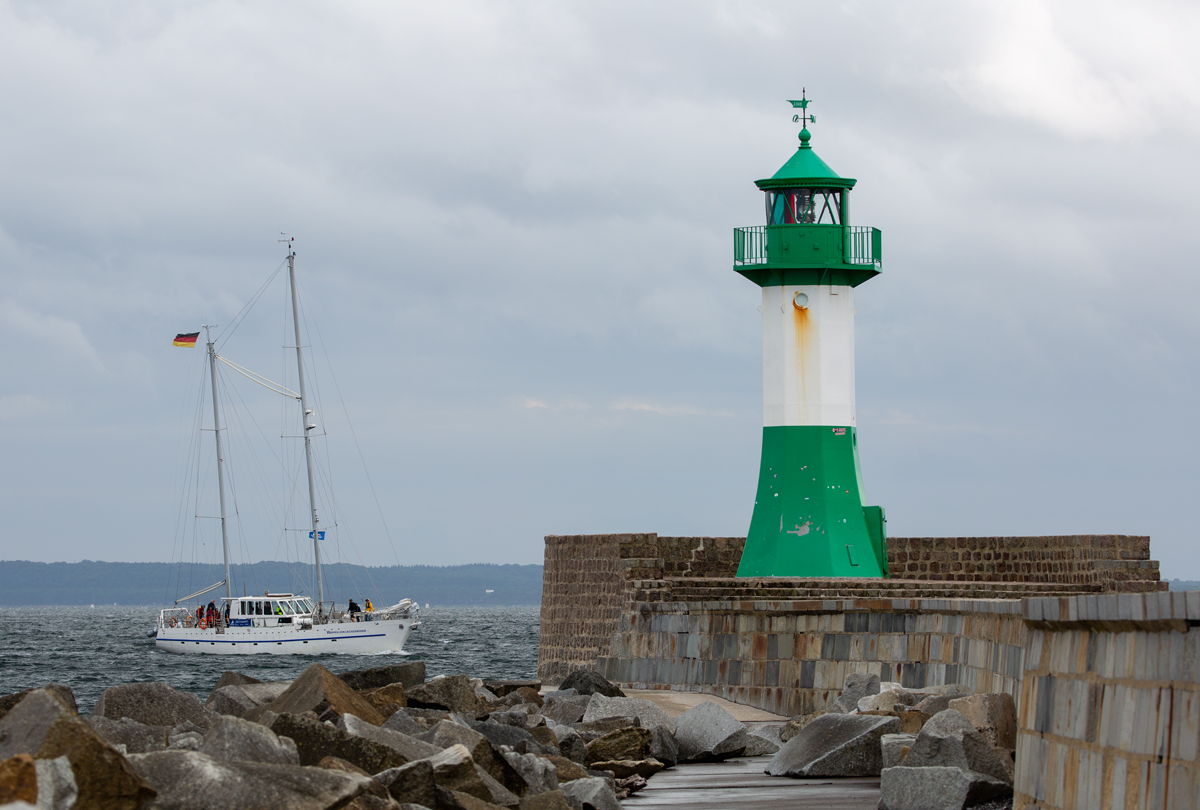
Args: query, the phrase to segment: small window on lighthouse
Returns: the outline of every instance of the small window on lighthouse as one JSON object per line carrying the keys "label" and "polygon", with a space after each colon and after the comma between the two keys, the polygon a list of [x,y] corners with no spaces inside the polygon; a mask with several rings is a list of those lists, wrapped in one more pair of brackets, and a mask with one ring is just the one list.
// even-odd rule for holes
{"label": "small window on lighthouse", "polygon": [[793,299],[793,303],[796,308],[801,309],[805,309],[808,307],[809,297],[803,292],[795,292]]}

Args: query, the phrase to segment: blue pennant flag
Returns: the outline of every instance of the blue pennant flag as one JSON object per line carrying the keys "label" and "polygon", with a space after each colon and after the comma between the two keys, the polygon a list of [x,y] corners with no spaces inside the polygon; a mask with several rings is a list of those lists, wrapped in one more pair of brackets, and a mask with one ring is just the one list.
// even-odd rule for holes
{"label": "blue pennant flag", "polygon": [[[324,540],[326,532],[324,529],[319,532],[319,540]],[[311,540],[313,537],[313,533],[311,530],[308,535]]]}

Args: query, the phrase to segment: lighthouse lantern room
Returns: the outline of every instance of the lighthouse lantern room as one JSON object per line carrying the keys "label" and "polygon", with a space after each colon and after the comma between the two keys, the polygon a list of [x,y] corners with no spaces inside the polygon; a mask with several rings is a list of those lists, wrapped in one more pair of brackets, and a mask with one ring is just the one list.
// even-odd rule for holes
{"label": "lighthouse lantern room", "polygon": [[735,270],[762,288],[764,421],[760,470],[755,506],[737,576],[846,577],[887,577],[884,510],[877,506],[864,506],[856,431],[854,369],[854,288],[880,273],[881,231],[849,224],[849,195],[857,180],[838,176],[810,147],[808,99],[790,101],[796,111],[792,120],[801,124],[799,149],[771,178],[755,182],[765,195],[766,224],[734,230]]}

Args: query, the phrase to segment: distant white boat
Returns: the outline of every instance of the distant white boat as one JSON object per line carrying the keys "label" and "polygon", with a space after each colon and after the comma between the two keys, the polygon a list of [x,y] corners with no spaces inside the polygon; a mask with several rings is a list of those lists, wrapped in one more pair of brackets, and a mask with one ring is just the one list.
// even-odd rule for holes
{"label": "distant white boat", "polygon": [[[320,530],[316,502],[311,436],[313,411],[308,407],[295,276],[295,253],[288,245],[288,277],[296,347],[299,394],[217,356],[209,327],[205,327],[212,392],[217,478],[225,578],[211,586],[176,600],[174,606],[161,610],[154,636],[156,647],[174,653],[231,655],[401,652],[412,630],[420,625],[417,604],[406,598],[383,610],[353,611],[353,601],[346,611],[337,611],[333,602],[323,600],[320,544],[325,532]],[[222,362],[270,390],[297,400],[301,409],[306,460],[317,595],[315,602],[302,594],[266,592],[261,596],[233,597],[225,502],[224,461],[217,390],[217,361]],[[212,610],[200,603],[196,610],[179,605],[223,587],[226,594]],[[197,334],[188,335],[193,345]]]}

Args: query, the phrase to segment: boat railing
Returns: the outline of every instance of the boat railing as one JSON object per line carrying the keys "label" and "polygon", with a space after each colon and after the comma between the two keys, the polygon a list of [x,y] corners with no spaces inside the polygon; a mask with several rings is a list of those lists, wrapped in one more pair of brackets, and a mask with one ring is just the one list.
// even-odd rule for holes
{"label": "boat railing", "polygon": [[[157,627],[164,629],[179,627],[188,628],[198,628],[200,623],[192,609],[187,607],[174,607],[161,609]],[[216,620],[211,622],[205,621],[205,629],[215,629],[216,633],[223,634],[228,625],[223,614],[218,612]]]}

